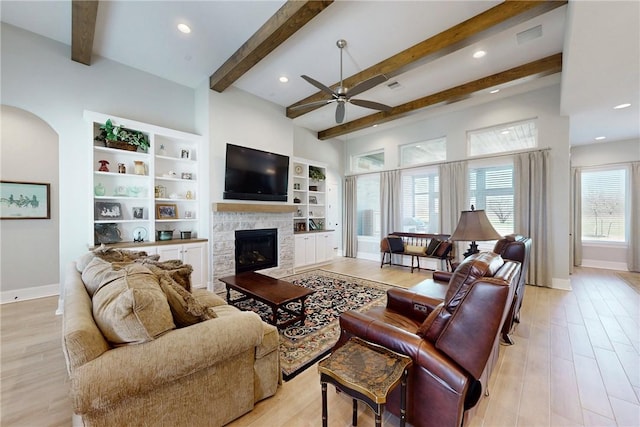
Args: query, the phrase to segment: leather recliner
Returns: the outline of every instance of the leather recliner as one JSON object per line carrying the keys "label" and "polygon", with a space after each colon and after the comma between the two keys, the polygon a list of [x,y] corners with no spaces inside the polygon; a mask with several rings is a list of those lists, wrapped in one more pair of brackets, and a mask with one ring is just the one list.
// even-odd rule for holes
{"label": "leather recliner", "polygon": [[[514,342],[510,335],[515,323],[519,323],[520,311],[525,291],[525,287],[527,280],[532,240],[528,237],[516,234],[511,234],[505,236],[497,241],[493,248],[493,252],[501,255],[503,259],[508,260],[517,261],[521,263],[521,268],[510,309],[503,326],[501,336],[502,340],[505,344],[512,345]],[[441,291],[437,289],[439,285],[446,288],[447,284],[451,277],[452,273],[444,271],[436,271],[433,275],[433,284],[421,284],[414,288],[422,293],[432,296],[438,295]]]}
{"label": "leather recliner", "polygon": [[[499,346],[499,332],[509,310],[521,264],[514,261],[504,261],[500,255],[490,252],[484,252],[467,257],[451,275],[444,299],[433,298],[408,289],[395,288],[387,291],[387,307],[375,307],[364,313],[349,311],[340,316],[341,335],[334,350],[355,336],[411,357],[414,363],[408,379],[407,420],[416,427],[427,426],[461,426],[465,410],[474,407],[481,395],[483,386],[479,379],[486,377],[487,361]],[[400,402],[399,388],[395,388],[387,400],[387,409],[399,416]]]}

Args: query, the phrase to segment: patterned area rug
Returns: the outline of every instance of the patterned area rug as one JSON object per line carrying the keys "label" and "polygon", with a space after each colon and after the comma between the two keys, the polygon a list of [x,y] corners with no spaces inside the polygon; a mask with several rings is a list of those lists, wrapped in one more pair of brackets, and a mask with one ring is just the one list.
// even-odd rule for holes
{"label": "patterned area rug", "polygon": [[[288,381],[313,364],[328,353],[337,341],[340,333],[338,320],[340,313],[350,310],[365,311],[374,306],[386,304],[386,290],[393,287],[382,283],[323,270],[313,270],[280,279],[315,290],[315,293],[306,298],[305,305],[306,318],[303,326],[298,322],[280,331],[280,361],[284,379]],[[266,321],[271,314],[271,309],[263,303],[250,299],[236,304],[240,309],[256,311]],[[279,312],[279,321],[287,319],[289,315],[285,312]],[[299,303],[292,303],[290,308],[299,309]],[[240,296],[232,291],[232,299]]]}
{"label": "patterned area rug", "polygon": [[617,272],[616,275],[626,282],[631,288],[635,290],[635,292],[640,294],[640,273],[630,272]]}

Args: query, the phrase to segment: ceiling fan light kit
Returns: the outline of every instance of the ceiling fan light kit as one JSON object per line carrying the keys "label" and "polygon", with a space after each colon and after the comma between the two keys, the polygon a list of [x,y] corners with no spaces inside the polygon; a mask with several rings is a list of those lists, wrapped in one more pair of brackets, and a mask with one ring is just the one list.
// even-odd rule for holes
{"label": "ceiling fan light kit", "polygon": [[350,103],[362,107],[382,111],[389,111],[392,107],[377,102],[351,98],[354,96],[364,92],[374,87],[387,80],[387,77],[381,74],[361,82],[350,89],[344,87],[343,80],[343,49],[348,45],[345,39],[340,39],[335,43],[340,50],[340,83],[335,91],[314,79],[306,75],[300,76],[305,80],[312,85],[324,92],[331,95],[332,99],[314,102],[294,107],[296,109],[308,108],[331,103],[337,103],[335,117],[336,123],[343,123],[345,115],[345,104]]}

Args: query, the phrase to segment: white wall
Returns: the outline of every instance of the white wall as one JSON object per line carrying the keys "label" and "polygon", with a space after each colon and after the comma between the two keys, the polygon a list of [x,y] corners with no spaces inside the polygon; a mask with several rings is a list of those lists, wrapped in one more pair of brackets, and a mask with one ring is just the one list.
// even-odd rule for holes
{"label": "white wall", "polygon": [[[60,241],[59,250],[61,278],[66,264],[87,250],[89,244],[86,240],[85,226],[78,227],[91,221],[91,210],[87,206],[88,196],[91,192],[90,183],[86,176],[91,160],[91,142],[88,138],[88,126],[83,119],[83,111],[86,109],[194,133],[196,115],[193,89],[179,85],[100,57],[94,57],[91,66],[86,66],[70,60],[70,47],[12,26],[1,23],[1,104],[18,107],[34,114],[49,124],[59,134],[60,204]],[[19,241],[12,244],[20,245]]]}
{"label": "white wall", "polygon": [[[223,200],[226,144],[230,143],[293,157],[293,122],[285,116],[283,107],[261,99],[234,87],[230,87],[222,93],[209,90],[210,161],[210,178],[211,182],[210,195],[211,202],[218,202]],[[291,181],[289,185],[291,195],[293,187]]]}
{"label": "white wall", "polygon": [[[569,288],[569,124],[568,118],[559,116],[560,86],[555,84],[548,87],[482,104],[463,109],[464,102],[459,103],[458,110],[430,116],[426,119],[403,127],[396,127],[373,134],[351,139],[346,144],[345,163],[353,155],[385,148],[385,169],[393,169],[398,167],[398,145],[446,136],[447,140],[447,160],[452,161],[466,159],[466,131],[473,130],[521,120],[537,118],[540,148],[550,148],[551,178],[551,194],[549,202],[552,207],[553,215],[550,221],[553,242],[551,246],[553,264],[552,269],[553,287]],[[454,230],[443,230],[443,232],[451,232]]]}
{"label": "white wall", "polygon": [[59,209],[58,136],[50,126],[34,115],[18,108],[2,106],[0,110],[1,133],[0,156],[1,161],[0,176],[2,180],[10,181],[50,183],[50,219],[10,220],[0,220],[0,248],[1,302],[17,300],[31,297],[33,292],[49,295],[56,295],[58,291],[59,271],[58,243],[59,239]]}

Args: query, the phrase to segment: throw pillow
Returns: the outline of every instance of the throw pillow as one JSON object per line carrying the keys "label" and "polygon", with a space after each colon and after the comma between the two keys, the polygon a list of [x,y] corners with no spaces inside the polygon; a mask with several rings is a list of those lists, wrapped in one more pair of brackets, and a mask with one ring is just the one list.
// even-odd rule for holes
{"label": "throw pillow", "polygon": [[434,255],[440,258],[442,258],[446,256],[450,250],[452,243],[446,241],[442,241],[438,247]]}
{"label": "throw pillow", "polygon": [[92,298],[97,291],[103,286],[107,285],[115,280],[122,278],[125,274],[125,271],[120,268],[113,268],[110,262],[105,261],[100,258],[94,257],[82,271],[82,280],[89,295]]}
{"label": "throw pillow", "polygon": [[438,239],[434,238],[432,239],[431,239],[426,251],[426,254],[430,256],[434,256],[436,251],[442,242]]}
{"label": "throw pillow", "polygon": [[144,251],[134,251],[107,247],[103,244],[98,248],[93,251],[96,256],[108,262],[132,262],[139,259],[149,259],[158,260],[160,255],[149,255]]}
{"label": "throw pillow", "polygon": [[423,246],[413,245],[407,245],[405,248],[405,252],[408,253],[421,255],[426,253],[427,249],[427,248]]}
{"label": "throw pillow", "polygon": [[[138,264],[125,264],[119,271],[124,273],[122,276],[98,288],[92,298],[93,315],[97,325],[107,340],[115,346],[142,343],[152,340],[165,333],[175,328],[171,310],[157,278],[146,268]],[[105,276],[110,277],[106,272]]]}
{"label": "throw pillow", "polygon": [[163,272],[156,275],[159,279],[160,286],[166,297],[169,304],[174,321],[177,327],[186,327],[200,322],[201,321],[212,319],[217,317],[214,311],[208,309],[208,307],[202,304],[189,292],[182,286],[174,281],[168,272]]}

